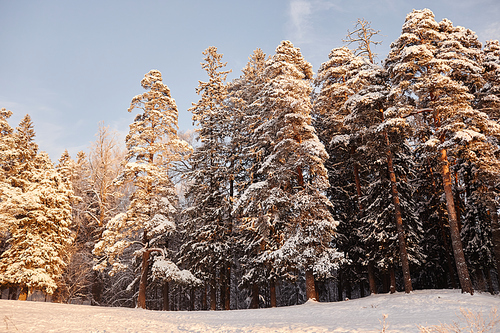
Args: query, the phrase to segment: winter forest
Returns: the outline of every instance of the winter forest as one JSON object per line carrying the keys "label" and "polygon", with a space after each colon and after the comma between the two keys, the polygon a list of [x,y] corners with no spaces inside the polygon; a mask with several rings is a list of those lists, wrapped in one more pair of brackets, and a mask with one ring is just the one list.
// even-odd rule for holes
{"label": "winter forest", "polygon": [[127,112],[137,114],[123,145],[112,130],[101,123],[91,148],[72,157],[66,151],[55,164],[36,144],[34,125],[27,114],[15,129],[8,123],[12,111],[0,109],[0,298],[142,308],[157,310],[224,310],[295,305],[314,299],[325,303],[374,294],[421,289],[459,289],[472,295],[475,291],[498,293],[500,282],[500,82],[500,44],[497,39],[481,43],[474,32],[444,19],[438,23],[429,9],[411,11],[386,58],[377,63],[372,50],[379,36],[366,20],[360,19],[344,41],[346,45],[332,50],[316,73],[291,41],[282,41],[271,56],[256,48],[239,77],[227,82],[228,69],[216,47],[205,49],[201,65],[208,75],[200,80],[196,91],[200,98],[190,109],[196,132],[178,132],[178,108],[160,72],[152,69],[144,76]]}

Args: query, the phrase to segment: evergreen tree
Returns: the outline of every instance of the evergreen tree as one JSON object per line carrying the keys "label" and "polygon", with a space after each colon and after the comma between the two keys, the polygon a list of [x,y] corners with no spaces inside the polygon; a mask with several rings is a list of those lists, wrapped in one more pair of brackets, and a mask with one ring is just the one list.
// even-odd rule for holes
{"label": "evergreen tree", "polygon": [[243,228],[258,228],[262,238],[261,245],[260,261],[267,262],[274,273],[267,278],[274,280],[282,275],[286,267],[302,269],[306,275],[307,299],[317,298],[313,277],[321,278],[330,275],[339,258],[339,253],[330,247],[337,223],[329,212],[330,203],[323,193],[328,186],[327,172],[323,163],[328,157],[323,145],[319,141],[311,124],[310,80],[312,79],[312,69],[310,64],[304,60],[299,50],[288,41],[284,41],[277,47],[276,52],[267,62],[264,74],[267,79],[258,96],[258,102],[263,123],[256,132],[261,146],[270,145],[267,156],[263,156],[262,166],[257,172],[262,180],[249,186],[239,199],[237,207],[248,223]]}
{"label": "evergreen tree", "polygon": [[195,150],[190,159],[192,170],[185,176],[192,182],[186,194],[192,205],[184,211],[191,217],[185,226],[187,234],[187,241],[181,248],[181,263],[193,270],[194,274],[210,287],[210,310],[216,310],[216,291],[220,284],[222,290],[221,294],[225,299],[223,306],[228,310],[230,304],[225,302],[229,297],[225,291],[229,290],[230,277],[229,273],[231,268],[233,255],[231,199],[230,187],[231,181],[235,179],[231,169],[231,161],[227,153],[228,146],[226,141],[231,137],[229,132],[231,121],[230,109],[225,104],[228,97],[228,88],[225,82],[227,75],[230,71],[222,71],[226,64],[221,62],[222,54],[217,53],[217,47],[209,47],[202,53],[205,57],[201,67],[207,72],[209,80],[205,82],[200,81],[196,92],[202,96],[200,100],[189,109],[193,114],[193,122],[200,127],[196,129],[200,144]]}
{"label": "evergreen tree", "polygon": [[408,15],[404,24],[402,34],[392,45],[386,64],[394,84],[392,93],[398,99],[400,107],[397,111],[400,117],[414,116],[417,129],[418,143],[423,142],[432,157],[440,160],[440,168],[447,207],[453,251],[461,286],[464,292],[473,293],[459,231],[459,222],[453,194],[453,187],[450,166],[450,158],[456,157],[459,147],[474,144],[483,144],[483,149],[487,147],[485,133],[493,130],[485,114],[472,108],[473,93],[481,87],[480,44],[475,36],[471,31],[461,27],[454,27],[448,19],[438,23],[434,19],[434,14],[428,9],[414,11]]}
{"label": "evergreen tree", "polygon": [[[232,81],[229,86],[230,101],[233,106],[232,139],[230,144],[239,148],[239,154],[235,160],[235,170],[236,196],[238,197],[252,184],[259,181],[257,172],[262,163],[261,156],[265,156],[268,147],[259,146],[253,138],[255,133],[262,124],[257,101],[257,96],[263,85],[264,81],[263,72],[265,68],[266,56],[261,49],[256,49],[250,57],[248,63],[242,71],[243,75]],[[256,260],[260,249],[261,235],[254,229],[239,229],[236,235],[240,253],[238,257],[243,269],[240,286],[251,290],[251,297],[250,308],[259,308],[259,285],[267,285],[266,264]]]}
{"label": "evergreen tree", "polygon": [[480,92],[476,93],[479,95],[478,102],[478,108],[489,115],[489,117],[493,120],[499,121],[500,117],[500,44],[498,40],[488,40],[484,47],[484,57],[482,63],[484,69],[483,76],[485,83]]}
{"label": "evergreen tree", "polygon": [[54,168],[47,154],[43,153],[37,153],[37,146],[33,139],[35,135],[30,117],[26,115],[21,122],[15,133],[17,162],[16,173],[12,175],[10,184],[2,184],[2,198],[0,210],[3,220],[8,222],[10,232],[9,247],[2,255],[0,263],[0,284],[6,284],[19,287],[22,291],[21,295],[22,299],[37,289],[51,295],[56,290],[64,268],[69,260],[68,246],[72,243],[73,238],[69,227],[71,223],[71,211],[70,200],[72,192],[69,182],[61,176]]}
{"label": "evergreen tree", "polygon": [[[15,139],[13,135],[13,130],[7,120],[12,116],[12,112],[1,107],[0,112],[0,182],[1,185],[0,190],[0,196],[3,186],[7,186],[9,181],[9,177],[12,171],[12,167],[14,154]],[[0,254],[3,252],[8,231],[8,225],[2,220],[0,220]]]}
{"label": "evergreen tree", "polygon": [[[368,84],[367,80],[358,74],[367,66],[366,60],[356,56],[346,47],[333,49],[329,55],[329,60],[321,65],[314,84],[321,88],[314,101],[314,125],[318,132],[318,136],[328,152],[329,158],[324,164],[328,171],[329,186],[327,194],[334,207],[331,211],[335,219],[341,222],[338,228],[337,246],[351,260],[345,262],[339,272],[338,281],[339,285],[344,282],[346,289],[346,297],[350,299],[350,281],[359,278],[363,281],[359,274],[361,269],[359,263],[365,256],[359,235],[352,230],[358,230],[361,226],[359,218],[363,215],[364,208],[361,202],[362,194],[362,175],[366,163],[362,143],[358,141],[355,135],[344,122],[349,115],[349,109],[343,106],[351,96]],[[376,293],[375,278],[373,274],[373,263],[370,261],[368,268],[371,293]],[[342,290],[339,290],[339,299],[342,299]]]}
{"label": "evergreen tree", "polygon": [[149,272],[149,259],[151,251],[159,251],[164,255],[155,257],[153,272],[166,278],[173,274],[180,280],[191,278],[189,274],[181,275],[177,267],[165,257],[163,250],[156,248],[158,241],[166,234],[172,233],[175,229],[174,214],[176,213],[177,197],[174,186],[168,172],[173,163],[181,159],[184,152],[190,149],[187,143],[177,137],[177,107],[168,87],[162,82],[161,72],[152,69],[141,81],[141,86],[148,91],[132,99],[129,112],[136,108],[143,110],[136,117],[126,138],[127,158],[123,174],[114,182],[118,185],[128,180],[132,181],[135,189],[131,196],[131,201],[126,212],[117,215],[107,223],[101,239],[95,246],[94,251],[95,255],[105,255],[104,259],[95,269],[103,269],[109,262],[112,266],[111,274],[127,267],[118,259],[125,249],[133,245],[139,248],[137,253],[142,256],[138,303],[138,307],[146,308],[146,289]]}
{"label": "evergreen tree", "polygon": [[[484,57],[482,65],[484,69],[483,76],[485,84],[481,90],[476,94],[477,106],[480,110],[487,114],[492,121],[500,122],[500,45],[498,40],[491,40],[486,42],[484,49]],[[489,177],[489,183],[487,187],[490,193],[486,198],[487,208],[491,217],[492,241],[494,249],[497,272],[500,282],[500,225],[498,215],[498,194],[500,191],[498,178],[493,177]],[[495,143],[497,151],[497,156],[500,149],[500,144],[496,138],[490,136],[489,140]]]}

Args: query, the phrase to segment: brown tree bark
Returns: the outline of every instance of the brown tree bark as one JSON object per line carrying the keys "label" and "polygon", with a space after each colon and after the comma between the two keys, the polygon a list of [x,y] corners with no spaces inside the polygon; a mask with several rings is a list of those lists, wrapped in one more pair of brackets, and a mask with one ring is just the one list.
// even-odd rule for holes
{"label": "brown tree bark", "polygon": [[259,288],[258,284],[254,283],[252,286],[252,293],[251,298],[250,309],[258,309],[259,307]]}
{"label": "brown tree bark", "polygon": [[[443,223],[444,222],[439,218],[439,224],[443,241],[445,248],[445,255],[449,274],[452,288],[455,289],[457,288],[455,277],[455,273],[452,264],[450,253],[450,249],[449,245],[447,241],[447,235]],[[434,189],[434,196],[439,197],[437,190],[437,185],[434,176],[434,172],[429,160],[426,162],[428,163],[429,173],[431,177],[431,181]],[[447,280],[445,284],[447,286]]]}
{"label": "brown tree bark", "polygon": [[393,265],[392,264],[389,268],[390,280],[390,293],[392,294],[396,292],[396,285],[395,270]]}
{"label": "brown tree bark", "polygon": [[207,283],[205,283],[202,295],[202,304],[201,306],[202,310],[207,310],[207,294],[208,290]]}
{"label": "brown tree bark", "polygon": [[276,283],[274,279],[273,279],[269,281],[270,287],[270,299],[271,307],[273,308],[277,307],[276,289]]}
{"label": "brown tree bark", "polygon": [[317,296],[314,277],[312,269],[308,268],[310,269],[306,269],[305,275],[306,279],[306,296],[308,300],[312,299],[317,300]]}
{"label": "brown tree bark", "polygon": [[447,157],[447,153],[446,149],[441,149],[440,160],[442,166],[441,173],[442,171],[443,185],[446,199],[451,238],[452,242],[452,247],[462,292],[473,294],[473,289],[464,255],[459,229],[454,202],[449,164]]}
{"label": "brown tree bark", "polygon": [[195,299],[196,293],[195,295],[196,289],[193,287],[191,287],[190,290],[190,306],[189,310],[192,311],[196,310],[195,309]]}
{"label": "brown tree bark", "polygon": [[370,293],[373,294],[377,294],[377,288],[375,278],[374,265],[373,261],[370,261],[368,264],[368,275],[369,279]]}
{"label": "brown tree bark", "polygon": [[146,293],[147,281],[149,265],[149,261],[150,251],[146,250],[144,250],[142,255],[141,274],[139,288],[139,293],[137,303],[137,307],[144,309],[146,309]]}
{"label": "brown tree bark", "polygon": [[92,276],[93,276],[92,280],[93,282],[91,287],[93,300],[93,303],[95,303],[99,306],[102,300],[103,284],[101,277],[102,273],[98,271],[94,271]]}

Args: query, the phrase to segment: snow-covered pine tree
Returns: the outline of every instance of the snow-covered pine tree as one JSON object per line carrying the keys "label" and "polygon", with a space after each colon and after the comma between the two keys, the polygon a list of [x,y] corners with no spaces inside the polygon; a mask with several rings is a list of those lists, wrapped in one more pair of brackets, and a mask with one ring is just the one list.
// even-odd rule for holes
{"label": "snow-covered pine tree", "polygon": [[[8,120],[12,114],[12,112],[4,108],[0,108],[0,199],[2,196],[2,190],[3,186],[8,186],[9,182],[9,175],[12,171],[12,166],[14,162],[14,156],[15,152],[14,148],[15,144],[14,132],[11,126],[9,125]],[[0,256],[7,248],[7,242],[9,235],[9,227],[5,220],[0,219]],[[1,290],[6,286],[0,286]]]}
{"label": "snow-covered pine tree", "polygon": [[[486,42],[484,49],[484,56],[482,64],[484,69],[483,76],[485,84],[481,90],[476,94],[477,108],[488,115],[490,119],[498,123],[500,120],[500,44],[498,40],[491,40]],[[500,187],[499,188],[500,180],[490,179],[490,183],[488,187],[491,193],[487,197],[487,206],[491,219],[492,239],[498,276],[500,282],[500,225],[498,215],[499,202],[495,199],[499,197]],[[490,140],[496,142],[497,149],[500,149],[500,144],[498,140],[490,137]]]}
{"label": "snow-covered pine tree", "polygon": [[[358,147],[363,147],[362,143],[355,140],[355,136],[343,122],[349,110],[343,106],[349,97],[364,87],[368,83],[358,74],[367,63],[363,58],[355,56],[353,52],[346,47],[332,49],[329,55],[329,60],[321,65],[314,84],[321,88],[314,101],[313,112],[313,123],[318,132],[318,136],[326,148],[329,158],[324,164],[328,171],[329,186],[327,194],[334,207],[331,211],[335,219],[341,222],[337,229],[338,235],[336,242],[337,246],[352,261],[346,261],[339,271],[338,283],[346,286],[346,297],[350,298],[350,281],[356,278],[363,281],[360,273],[359,258],[364,256],[358,235],[352,231],[361,228],[359,217],[363,214],[363,207],[361,203],[362,191],[362,179],[361,175],[366,160]],[[373,274],[373,263],[369,263],[369,281],[371,293],[376,293],[375,278]],[[342,290],[338,295],[342,299]]]}
{"label": "snow-covered pine tree", "polygon": [[151,252],[157,251],[163,254],[154,258],[153,273],[162,278],[190,282],[196,281],[188,272],[180,272],[176,265],[166,258],[162,249],[155,248],[158,240],[176,230],[173,216],[176,212],[177,198],[175,187],[169,176],[169,170],[173,163],[180,160],[185,152],[191,149],[187,143],[177,137],[177,127],[178,111],[169,89],[162,81],[161,73],[157,70],[150,70],[141,81],[141,86],[148,91],[134,97],[128,110],[130,112],[136,108],[143,110],[135,117],[125,141],[127,150],[125,169],[115,182],[116,186],[128,180],[132,181],[135,189],[131,196],[131,201],[126,212],[117,215],[108,222],[99,242],[94,246],[94,254],[105,257],[95,268],[104,269],[108,263],[112,265],[111,274],[125,268],[125,264],[121,262],[120,256],[126,248],[133,246],[137,248],[136,254],[141,257],[141,271],[137,307],[146,308],[146,289],[149,272],[149,260]]}
{"label": "snow-covered pine tree", "polygon": [[255,137],[262,146],[271,145],[257,174],[262,180],[255,182],[247,188],[238,201],[237,208],[246,219],[246,228],[257,228],[262,237],[261,246],[260,261],[267,263],[275,272],[267,278],[274,280],[288,268],[296,268],[305,271],[307,299],[317,299],[314,281],[315,277],[329,276],[341,256],[331,245],[337,223],[329,211],[331,204],[323,193],[328,186],[327,172],[323,164],[328,157],[311,124],[311,92],[312,66],[304,60],[298,48],[288,41],[284,41],[276,48],[276,53],[267,61],[264,73],[266,80],[256,102],[259,106],[263,123],[256,132]]}
{"label": "snow-covered pine tree", "polygon": [[[455,175],[456,191],[462,187],[466,188],[470,186],[469,190],[462,191],[462,200],[460,200],[460,192],[455,193],[455,202],[464,202],[464,216],[459,216],[463,225],[467,222],[473,225],[467,230],[471,231],[477,228],[476,219],[478,215],[487,216],[498,207],[495,202],[499,192],[497,186],[500,179],[500,162],[498,158],[498,151],[500,135],[500,124],[490,118],[488,113],[482,111],[476,103],[473,95],[468,107],[454,115],[457,119],[446,119],[444,123],[453,133],[448,140],[451,144],[449,151],[454,158],[454,162],[451,168]],[[450,78],[467,88],[469,93],[477,96],[485,85],[483,68],[482,64],[484,56],[477,35],[472,31],[463,27],[453,25],[451,21],[444,19],[439,24],[441,31],[446,34],[446,39],[440,46],[437,58],[444,60],[451,70],[448,71]],[[489,240],[490,224],[484,219],[479,220],[484,222],[476,236],[482,235],[477,240],[481,239],[481,255],[477,256],[471,268],[476,271],[475,277],[479,278],[482,274],[478,269],[489,273],[488,262],[492,260],[490,256],[491,244]],[[473,169],[474,176],[468,181],[464,179],[467,169]],[[467,245],[468,241],[462,231],[462,238]],[[482,261],[478,266],[477,260]],[[472,258],[468,257],[470,263]]]}
{"label": "snow-covered pine tree", "polygon": [[26,115],[21,122],[15,133],[16,141],[16,154],[17,158],[16,173],[12,175],[10,184],[2,184],[2,198],[0,210],[3,219],[8,223],[10,232],[9,247],[2,255],[0,262],[0,284],[6,284],[18,287],[22,290],[20,298],[24,299],[36,290],[40,290],[51,296],[58,287],[58,282],[69,259],[68,246],[72,243],[73,237],[69,228],[71,221],[71,212],[70,199],[73,193],[69,184],[55,169],[46,153],[37,153],[38,148],[33,139],[35,135],[30,117]]}
{"label": "snow-covered pine tree", "polygon": [[464,246],[464,251],[466,258],[476,289],[480,291],[487,291],[485,277],[488,282],[489,290],[493,292],[490,270],[494,267],[493,246],[491,236],[491,216],[487,206],[490,200],[487,199],[487,191],[483,191],[487,188],[482,182],[482,177],[476,173],[479,168],[471,161],[458,159],[460,167],[457,173],[460,177],[462,182],[461,190],[465,203],[461,220],[461,235]]}
{"label": "snow-covered pine tree", "polygon": [[[240,152],[235,164],[236,196],[240,195],[253,183],[258,182],[257,171],[262,163],[261,157],[266,155],[265,151],[267,147],[259,146],[254,138],[254,133],[262,123],[258,104],[254,104],[258,94],[263,85],[264,76],[262,75],[265,68],[266,56],[261,49],[256,49],[251,56],[240,77],[232,81],[229,85],[229,92],[230,100],[236,112],[233,112],[233,116],[231,145],[238,146]],[[238,251],[242,253],[238,256],[242,269],[241,287],[251,290],[250,308],[259,308],[259,285],[267,285],[266,272],[266,265],[255,260],[260,250],[261,235],[253,229],[244,229],[238,228],[237,236]],[[239,119],[233,118],[237,113]],[[245,217],[240,216],[240,220]]]}
{"label": "snow-covered pine tree", "polygon": [[[361,142],[364,148],[362,156],[370,162],[370,173],[366,176],[368,181],[367,192],[363,197],[366,208],[363,215],[363,232],[362,238],[373,246],[368,257],[376,260],[378,248],[385,247],[386,261],[376,262],[379,267],[392,273],[394,263],[398,262],[402,269],[405,292],[412,292],[412,286],[409,267],[408,242],[412,243],[411,249],[413,261],[417,264],[422,256],[419,250],[418,242],[419,226],[417,215],[413,209],[414,205],[411,200],[413,190],[409,182],[412,174],[410,150],[405,141],[409,134],[409,124],[403,119],[394,117],[394,111],[386,97],[388,93],[388,83],[386,71],[378,66],[367,63],[358,74],[360,81],[365,81],[365,86],[346,101],[344,107],[349,110],[349,116],[345,118],[344,123],[349,129],[356,141]],[[395,292],[395,285],[394,274],[391,274],[391,292]],[[397,239],[397,245],[391,241]],[[391,222],[396,228],[391,228]],[[394,233],[390,233],[390,228]]]}
{"label": "snow-covered pine tree", "polygon": [[483,69],[484,67],[483,77],[485,84],[477,95],[479,96],[478,101],[478,108],[489,115],[490,119],[498,121],[500,120],[500,42],[497,40],[488,40],[484,47],[484,57],[482,63]]}
{"label": "snow-covered pine tree", "polygon": [[[71,201],[72,215],[72,222],[70,228],[74,236],[74,242],[68,247],[68,251],[70,259],[60,280],[59,286],[54,297],[55,300],[61,302],[68,302],[73,299],[80,298],[86,298],[90,289],[91,279],[92,273],[93,259],[90,247],[85,248],[85,246],[91,239],[81,224],[81,220],[74,218],[77,213],[75,209],[77,204],[82,198],[73,196]],[[55,166],[62,179],[68,184],[74,194],[74,190],[73,186],[75,178],[76,164],[66,149],[59,159],[59,163]]]}
{"label": "snow-covered pine tree", "polygon": [[443,188],[439,170],[439,163],[437,159],[430,158],[426,148],[419,144],[413,152],[416,177],[413,183],[416,190],[414,197],[416,204],[416,210],[422,223],[423,230],[421,247],[426,256],[425,262],[422,266],[418,273],[417,279],[419,288],[449,288],[450,284],[454,290],[457,286],[455,275],[454,263],[452,255],[450,234],[447,231],[447,213],[446,204],[443,197]]}
{"label": "snow-covered pine tree", "polygon": [[472,294],[473,290],[469,275],[460,237],[458,217],[454,201],[450,159],[457,156],[455,150],[467,145],[481,144],[483,149],[490,150],[485,139],[485,133],[493,130],[494,124],[488,120],[486,115],[472,108],[473,92],[481,86],[480,45],[475,36],[471,31],[461,27],[453,27],[452,23],[446,19],[439,23],[435,21],[433,12],[425,8],[424,10],[415,10],[406,17],[401,36],[393,43],[386,64],[394,84],[392,91],[393,96],[400,101],[401,106],[397,111],[400,117],[414,117],[417,131],[416,144],[424,143],[432,157],[440,160],[440,168],[447,207],[453,251],[462,290]]}
{"label": "snow-covered pine tree", "polygon": [[186,195],[191,204],[185,211],[190,217],[185,226],[187,241],[181,248],[181,263],[192,270],[194,274],[210,287],[210,309],[215,310],[217,305],[216,300],[216,293],[219,285],[222,290],[221,294],[225,299],[223,306],[227,309],[231,305],[227,302],[230,295],[223,291],[229,289],[230,277],[228,273],[232,265],[233,252],[232,229],[233,220],[230,187],[234,176],[231,169],[231,159],[227,152],[227,141],[230,137],[231,111],[225,104],[228,97],[228,88],[225,82],[228,72],[221,69],[227,65],[221,61],[223,55],[218,53],[216,47],[212,46],[206,49],[203,53],[205,57],[201,64],[210,79],[206,82],[200,81],[196,91],[202,98],[189,109],[193,114],[193,123],[199,126],[196,130],[200,144],[191,155],[190,162],[192,169],[186,176],[191,183]]}
{"label": "snow-covered pine tree", "polygon": [[[15,144],[12,127],[9,125],[8,120],[12,115],[12,112],[2,107],[0,110],[0,179],[0,184],[4,185],[8,180],[9,175],[8,175],[11,170],[11,166],[13,157],[13,149]],[[8,227],[4,220],[0,220],[0,255],[3,250],[5,243],[5,238],[8,231]],[[1,187],[0,188],[0,196],[1,194]]]}

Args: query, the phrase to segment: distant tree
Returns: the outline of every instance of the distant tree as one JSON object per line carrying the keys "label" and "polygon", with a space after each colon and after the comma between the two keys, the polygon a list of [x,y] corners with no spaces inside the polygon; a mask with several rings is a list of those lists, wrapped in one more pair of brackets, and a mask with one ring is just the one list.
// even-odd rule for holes
{"label": "distant tree", "polygon": [[[137,254],[141,256],[141,271],[137,307],[146,308],[146,289],[149,272],[149,260],[151,252],[158,251],[164,255],[155,257],[153,268],[155,275],[166,277],[173,274],[180,278],[178,267],[166,258],[163,251],[155,246],[160,238],[175,231],[174,215],[177,210],[177,197],[174,185],[169,176],[169,170],[174,162],[180,160],[185,152],[191,148],[177,136],[177,125],[178,111],[169,89],[162,81],[161,73],[154,69],[146,74],[141,83],[146,92],[133,98],[128,112],[138,108],[143,111],[136,116],[125,141],[127,149],[127,161],[122,175],[117,178],[115,184],[119,185],[128,180],[132,181],[135,189],[131,196],[131,201],[126,212],[117,215],[108,222],[100,240],[95,246],[94,254],[105,257],[95,269],[104,269],[108,263],[112,265],[110,275],[128,267],[118,259],[125,249],[131,246],[137,247]],[[183,275],[188,279],[190,274]]]}
{"label": "distant tree", "polygon": [[370,63],[374,64],[376,55],[373,51],[371,47],[373,45],[378,45],[382,43],[381,41],[374,41],[372,37],[379,35],[380,30],[375,30],[371,27],[371,23],[363,18],[362,19],[358,18],[355,24],[355,28],[353,31],[349,31],[345,39],[342,40],[349,45],[353,43],[359,44],[353,53],[357,56],[360,56],[368,59]]}
{"label": "distant tree", "polygon": [[126,152],[120,146],[117,141],[117,134],[113,132],[101,122],[98,127],[98,131],[96,134],[96,139],[92,144],[89,153],[87,165],[88,169],[88,180],[89,190],[93,199],[85,213],[92,217],[99,228],[103,227],[111,217],[115,216],[118,212],[120,201],[123,196],[123,192],[112,181],[118,177],[123,170],[121,163],[124,160]]}

